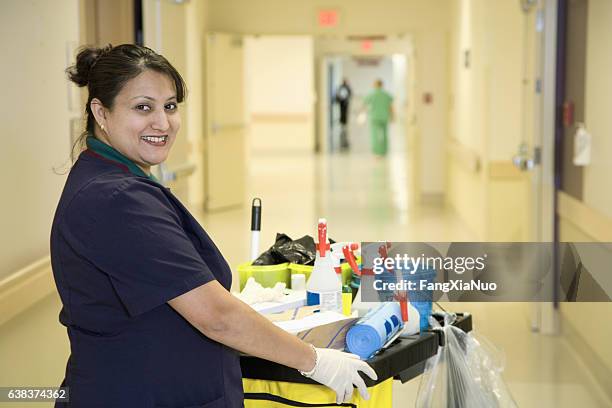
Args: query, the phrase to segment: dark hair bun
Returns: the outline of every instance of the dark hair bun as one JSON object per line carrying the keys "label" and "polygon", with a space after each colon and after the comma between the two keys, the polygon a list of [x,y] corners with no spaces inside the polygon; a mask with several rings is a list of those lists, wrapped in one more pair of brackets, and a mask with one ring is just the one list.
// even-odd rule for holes
{"label": "dark hair bun", "polygon": [[65,70],[70,80],[80,87],[88,86],[90,72],[101,57],[109,52],[113,47],[109,44],[106,46],[101,48],[95,47],[85,47],[81,48],[76,58],[76,63]]}

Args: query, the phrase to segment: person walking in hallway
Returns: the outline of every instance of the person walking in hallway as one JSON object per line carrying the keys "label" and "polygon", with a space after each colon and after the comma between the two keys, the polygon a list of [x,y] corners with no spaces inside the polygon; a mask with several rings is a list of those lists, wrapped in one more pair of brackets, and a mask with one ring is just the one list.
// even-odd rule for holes
{"label": "person walking in hallway", "polygon": [[340,120],[339,120],[341,128],[340,139],[340,145],[341,149],[345,150],[349,148],[348,133],[347,125],[348,125],[349,106],[352,93],[348,80],[344,77],[342,84],[338,89],[335,96],[335,100],[338,104],[340,109]]}
{"label": "person walking in hallway", "polygon": [[374,89],[371,93],[367,95],[364,101],[368,111],[370,126],[371,143],[373,153],[380,156],[385,156],[388,148],[388,122],[393,119],[392,96],[383,89],[383,83],[381,79],[377,79],[374,84]]}

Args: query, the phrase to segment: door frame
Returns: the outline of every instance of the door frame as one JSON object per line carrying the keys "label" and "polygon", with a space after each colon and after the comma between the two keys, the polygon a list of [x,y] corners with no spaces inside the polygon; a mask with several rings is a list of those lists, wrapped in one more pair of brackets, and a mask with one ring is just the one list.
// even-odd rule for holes
{"label": "door frame", "polygon": [[535,12],[541,13],[543,28],[540,40],[540,54],[541,62],[538,75],[541,86],[540,113],[537,118],[536,131],[536,143],[540,146],[539,169],[539,175],[534,178],[533,190],[537,197],[534,208],[536,236],[539,242],[552,242],[553,257],[551,278],[555,289],[553,294],[554,302],[536,302],[532,310],[532,317],[531,322],[532,330],[551,335],[559,334],[560,328],[560,320],[557,285],[559,272],[558,255],[559,245],[557,207],[557,192],[559,184],[558,161],[559,148],[557,131],[559,120],[558,103],[561,92],[559,85],[563,79],[561,57],[564,40],[565,29],[563,8],[559,4],[561,0],[544,0]]}

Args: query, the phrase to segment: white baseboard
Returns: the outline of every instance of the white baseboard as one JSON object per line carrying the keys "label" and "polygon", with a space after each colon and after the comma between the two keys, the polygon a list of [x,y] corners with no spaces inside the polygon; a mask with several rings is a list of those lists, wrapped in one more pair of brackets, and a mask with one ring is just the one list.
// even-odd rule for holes
{"label": "white baseboard", "polygon": [[53,279],[50,258],[47,256],[8,276],[0,281],[0,325],[2,325],[33,305],[56,290],[55,284]]}

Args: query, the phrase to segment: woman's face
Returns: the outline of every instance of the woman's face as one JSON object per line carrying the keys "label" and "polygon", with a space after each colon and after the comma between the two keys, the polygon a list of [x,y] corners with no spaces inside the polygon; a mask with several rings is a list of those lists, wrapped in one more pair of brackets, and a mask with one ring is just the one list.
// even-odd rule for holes
{"label": "woman's face", "polygon": [[97,129],[96,136],[117,150],[147,172],[150,172],[150,167],[165,161],[174,142],[181,123],[174,83],[167,75],[151,70],[147,70],[136,77],[127,82],[116,96],[112,110],[103,107],[98,99],[93,99],[91,108],[99,125],[104,125],[103,130]]}

